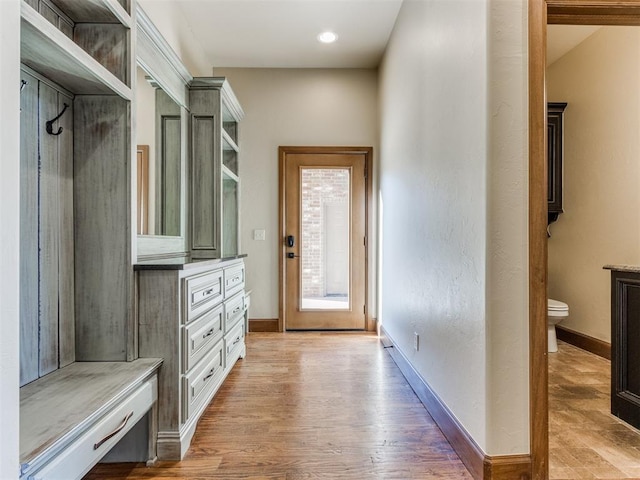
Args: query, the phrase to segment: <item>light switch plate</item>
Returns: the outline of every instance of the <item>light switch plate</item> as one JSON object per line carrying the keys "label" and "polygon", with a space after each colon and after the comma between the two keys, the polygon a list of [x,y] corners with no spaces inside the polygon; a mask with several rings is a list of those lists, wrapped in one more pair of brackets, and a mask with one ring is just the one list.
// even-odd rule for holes
{"label": "light switch plate", "polygon": [[264,241],[266,238],[266,231],[263,229],[254,229],[253,234],[253,239],[259,241]]}

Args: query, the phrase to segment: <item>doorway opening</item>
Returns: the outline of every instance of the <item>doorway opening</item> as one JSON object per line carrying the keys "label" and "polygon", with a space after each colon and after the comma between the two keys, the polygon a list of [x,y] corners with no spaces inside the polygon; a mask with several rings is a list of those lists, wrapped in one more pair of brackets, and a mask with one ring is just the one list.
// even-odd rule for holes
{"label": "doorway opening", "polygon": [[600,25],[640,25],[640,4],[636,1],[617,1],[611,0],[596,2],[585,0],[530,0],[528,13],[529,57],[529,276],[530,398],[530,417],[532,476],[533,480],[543,480],[549,478],[549,462],[547,320],[547,186],[546,155],[547,142],[545,81],[547,24]]}

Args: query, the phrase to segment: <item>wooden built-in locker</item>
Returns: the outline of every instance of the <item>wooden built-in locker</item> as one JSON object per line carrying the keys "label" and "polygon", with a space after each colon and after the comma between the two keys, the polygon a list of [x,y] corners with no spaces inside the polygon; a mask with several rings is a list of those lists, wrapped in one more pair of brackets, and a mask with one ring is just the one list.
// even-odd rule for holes
{"label": "wooden built-in locker", "polygon": [[[32,72],[24,70],[20,73],[23,87],[21,93],[21,249],[20,253],[21,277],[20,384],[23,385],[75,361],[74,304],[73,162],[73,96],[61,88]],[[46,132],[46,122],[52,120],[64,109],[64,113],[52,126],[52,134]]]}

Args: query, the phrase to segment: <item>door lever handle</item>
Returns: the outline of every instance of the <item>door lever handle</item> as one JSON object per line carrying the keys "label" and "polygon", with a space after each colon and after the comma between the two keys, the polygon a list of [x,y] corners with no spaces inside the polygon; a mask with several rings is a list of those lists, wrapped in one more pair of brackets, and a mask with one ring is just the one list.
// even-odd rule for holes
{"label": "door lever handle", "polygon": [[301,256],[297,255],[296,255],[292,252],[288,252],[287,254],[287,258],[291,259],[295,258],[299,258]]}

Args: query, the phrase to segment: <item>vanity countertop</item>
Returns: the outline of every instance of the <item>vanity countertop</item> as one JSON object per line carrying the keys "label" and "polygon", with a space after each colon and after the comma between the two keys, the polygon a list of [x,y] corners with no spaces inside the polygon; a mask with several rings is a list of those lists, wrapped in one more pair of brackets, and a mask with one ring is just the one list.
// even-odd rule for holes
{"label": "vanity countertop", "polygon": [[247,254],[240,254],[221,258],[211,259],[193,258],[186,256],[142,261],[134,264],[134,270],[189,270],[187,269],[208,266],[212,266],[216,264],[247,257]]}
{"label": "vanity countertop", "polygon": [[636,273],[640,273],[640,266],[638,265],[620,265],[608,264],[603,267],[603,269],[615,271],[629,272]]}

